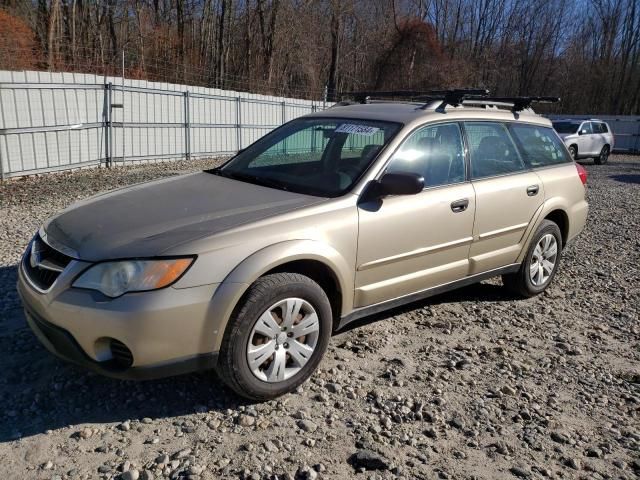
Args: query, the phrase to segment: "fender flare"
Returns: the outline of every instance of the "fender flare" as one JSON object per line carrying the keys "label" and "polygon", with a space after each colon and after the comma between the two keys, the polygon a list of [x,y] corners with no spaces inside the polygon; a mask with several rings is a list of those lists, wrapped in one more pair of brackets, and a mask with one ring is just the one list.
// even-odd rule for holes
{"label": "fender flare", "polygon": [[[570,218],[568,214],[569,206],[567,202],[561,197],[553,197],[546,200],[540,207],[535,216],[534,221],[532,221],[528,230],[523,238],[522,249],[517,259],[517,263],[521,263],[524,259],[529,247],[530,242],[532,237],[537,230],[544,219],[552,212],[558,210],[562,211],[566,216],[569,223],[570,222]],[[567,229],[571,228],[568,222]]]}
{"label": "fender flare", "polygon": [[219,285],[214,294],[211,301],[209,315],[214,325],[213,335],[214,339],[213,351],[219,351],[226,326],[233,311],[243,295],[252,283],[265,273],[281,265],[298,260],[311,260],[320,262],[332,270],[339,285],[343,299],[341,316],[353,305],[353,274],[349,277],[343,273],[354,271],[354,266],[348,264],[345,258],[332,247],[324,243],[312,240],[290,240],[268,246],[250,255],[235,267]]}

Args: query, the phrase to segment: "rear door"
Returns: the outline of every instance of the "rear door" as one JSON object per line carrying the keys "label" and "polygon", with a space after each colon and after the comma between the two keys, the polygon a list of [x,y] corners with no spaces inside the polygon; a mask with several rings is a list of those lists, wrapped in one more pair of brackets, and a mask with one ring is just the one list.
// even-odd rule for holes
{"label": "rear door", "polygon": [[470,249],[470,275],[509,265],[516,261],[521,249],[520,243],[528,226],[544,200],[543,186],[538,175],[529,169],[521,157],[505,124],[497,122],[465,122],[464,126],[470,153],[471,176],[476,198],[476,213],[473,234],[473,242]]}

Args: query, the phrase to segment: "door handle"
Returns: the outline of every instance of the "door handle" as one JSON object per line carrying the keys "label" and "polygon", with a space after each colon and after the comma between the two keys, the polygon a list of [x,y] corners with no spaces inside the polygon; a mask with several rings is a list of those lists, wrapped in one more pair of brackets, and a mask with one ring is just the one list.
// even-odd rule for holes
{"label": "door handle", "polygon": [[539,185],[532,185],[528,187],[526,191],[528,196],[536,196],[539,191]]}
{"label": "door handle", "polygon": [[467,199],[461,199],[455,201],[451,203],[451,210],[455,213],[457,213],[462,212],[466,210],[469,204],[469,200]]}

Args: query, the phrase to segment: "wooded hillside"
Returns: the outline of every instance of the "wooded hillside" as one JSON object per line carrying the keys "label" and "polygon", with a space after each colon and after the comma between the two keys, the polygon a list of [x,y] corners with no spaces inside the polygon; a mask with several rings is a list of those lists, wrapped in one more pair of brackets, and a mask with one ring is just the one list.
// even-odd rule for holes
{"label": "wooded hillside", "polygon": [[640,0],[207,0],[0,0],[0,69],[42,69],[121,75],[122,55],[125,51],[125,73],[128,77],[321,99],[326,85],[330,99],[335,91],[371,89],[423,89],[435,87],[485,87],[500,95],[529,94],[560,95],[564,102],[557,108],[566,113],[619,114],[640,114]]}

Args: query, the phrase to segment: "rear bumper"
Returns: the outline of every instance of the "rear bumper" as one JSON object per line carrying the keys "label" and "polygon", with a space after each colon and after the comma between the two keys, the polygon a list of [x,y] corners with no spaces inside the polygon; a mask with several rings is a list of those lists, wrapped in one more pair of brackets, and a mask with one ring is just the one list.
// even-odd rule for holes
{"label": "rear bumper", "polygon": [[570,223],[570,228],[567,237],[567,245],[571,244],[584,229],[588,218],[589,206],[586,200],[578,202],[572,206],[569,213]]}
{"label": "rear bumper", "polygon": [[47,321],[25,308],[25,316],[28,324],[41,343],[52,353],[62,359],[105,376],[121,379],[143,380],[167,377],[215,367],[217,359],[217,353],[203,354],[161,364],[148,366],[122,368],[113,360],[99,361],[91,359],[83,350],[70,332]]}

